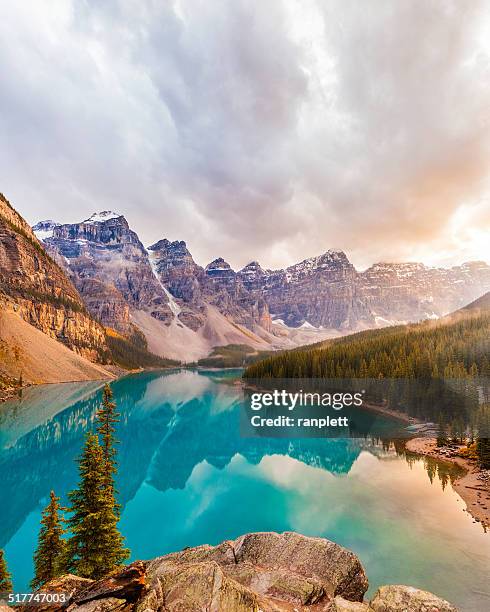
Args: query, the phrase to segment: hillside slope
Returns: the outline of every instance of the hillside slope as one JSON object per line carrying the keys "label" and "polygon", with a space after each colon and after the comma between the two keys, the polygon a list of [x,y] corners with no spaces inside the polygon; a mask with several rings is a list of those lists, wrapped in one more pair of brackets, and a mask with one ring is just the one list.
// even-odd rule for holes
{"label": "hillside slope", "polygon": [[91,362],[68,348],[60,342],[48,336],[24,320],[12,310],[3,308],[0,312],[0,370],[3,375],[16,379],[22,377],[23,381],[35,384],[46,383],[56,383],[70,381],[81,381],[112,378],[115,376],[101,365]]}
{"label": "hillside slope", "polygon": [[109,354],[105,339],[104,329],[87,311],[79,294],[62,269],[49,257],[29,226],[11,206],[4,196],[0,193],[0,301],[4,308],[11,307],[26,321],[48,336],[65,344],[68,348],[91,361],[103,362],[108,360]]}

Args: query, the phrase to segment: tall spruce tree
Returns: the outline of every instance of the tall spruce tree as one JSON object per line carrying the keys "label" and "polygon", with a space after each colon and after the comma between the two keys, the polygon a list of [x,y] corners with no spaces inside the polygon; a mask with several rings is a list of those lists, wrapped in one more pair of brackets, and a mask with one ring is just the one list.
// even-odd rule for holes
{"label": "tall spruce tree", "polygon": [[64,569],[63,565],[65,557],[66,541],[62,538],[65,532],[64,525],[64,518],[61,514],[60,498],[55,495],[54,491],[50,491],[50,501],[46,508],[42,511],[41,526],[38,542],[38,546],[34,555],[34,564],[35,574],[31,584],[32,589],[36,590],[54,578],[62,574]]}
{"label": "tall spruce tree", "polygon": [[7,565],[4,554],[4,550],[0,549],[0,592],[11,592],[13,588],[12,582],[11,575],[8,570]]}
{"label": "tall spruce tree", "polygon": [[79,461],[80,483],[77,489],[69,493],[72,514],[67,523],[72,535],[68,542],[67,558],[66,565],[68,570],[82,577],[98,579],[111,572],[127,558],[129,552],[123,545],[123,538],[118,529],[118,515],[116,510],[113,490],[106,488],[106,467],[103,450],[95,433],[87,433],[84,450]]}
{"label": "tall spruce tree", "polygon": [[119,414],[116,410],[116,406],[110,386],[106,384],[103,391],[103,399],[101,408],[97,412],[97,431],[100,435],[105,468],[104,483],[105,488],[109,491],[115,491],[114,482],[114,476],[117,470],[117,466],[115,445],[117,441],[114,436],[115,430],[114,426],[119,420]]}

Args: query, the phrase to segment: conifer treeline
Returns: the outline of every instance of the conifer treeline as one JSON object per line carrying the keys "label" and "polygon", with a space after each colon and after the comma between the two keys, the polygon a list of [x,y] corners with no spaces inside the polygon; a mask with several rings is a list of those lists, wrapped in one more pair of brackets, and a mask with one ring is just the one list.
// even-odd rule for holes
{"label": "conifer treeline", "polygon": [[479,375],[490,376],[490,314],[485,313],[477,316],[459,317],[452,321],[439,323],[429,322],[367,331],[331,341],[326,347],[297,349],[273,356],[249,366],[244,373],[244,378],[457,378]]}

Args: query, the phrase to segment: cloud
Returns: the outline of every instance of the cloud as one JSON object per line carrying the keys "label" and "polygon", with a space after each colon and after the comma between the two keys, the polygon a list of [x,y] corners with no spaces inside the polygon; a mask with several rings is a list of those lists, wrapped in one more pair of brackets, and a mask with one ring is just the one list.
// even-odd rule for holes
{"label": "cloud", "polygon": [[344,249],[359,267],[380,259],[421,259],[448,264],[483,255],[488,231],[490,67],[490,9],[486,1],[379,0],[375,5],[348,0],[269,0],[265,3],[187,0],[163,3],[150,0],[111,2],[53,0],[30,5],[6,2],[0,9],[0,124],[5,141],[0,153],[0,187],[31,223],[43,217],[69,222],[86,218],[92,211],[111,208],[123,212],[146,244],[164,237],[186,240],[200,264],[221,255],[238,267],[255,258],[270,267],[286,265],[334,246]]}

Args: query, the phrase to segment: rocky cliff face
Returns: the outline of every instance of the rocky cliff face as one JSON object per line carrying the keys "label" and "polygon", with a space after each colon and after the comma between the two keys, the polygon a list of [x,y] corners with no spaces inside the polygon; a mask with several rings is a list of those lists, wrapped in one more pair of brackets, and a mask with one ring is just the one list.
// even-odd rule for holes
{"label": "rocky cliff face", "polygon": [[[268,271],[262,275],[258,271],[254,276],[254,284],[262,291],[271,311],[275,317],[282,320],[288,325],[296,327],[306,322],[313,326],[334,329],[355,329],[359,322],[363,322],[367,325],[373,325],[373,318],[359,291],[358,273],[342,251],[328,251],[321,256],[308,259],[282,270]],[[239,274],[247,273],[248,266]]]}
{"label": "rocky cliff face", "polygon": [[360,291],[377,322],[392,321],[410,322],[430,318],[437,318],[455,310],[472,301],[487,291],[490,286],[490,266],[484,262],[471,262],[448,269],[427,267],[420,263],[380,263],[374,265],[359,275]]}
{"label": "rocky cliff face", "polygon": [[199,328],[205,321],[206,304],[212,304],[223,314],[253,330],[258,326],[269,331],[271,325],[268,307],[261,295],[254,295],[244,285],[241,278],[223,258],[218,258],[203,268],[195,263],[184,241],[171,242],[164,239],[148,248],[156,272],[161,281],[174,297],[182,301],[184,308],[179,315],[180,320],[188,324],[194,314],[193,328]]}
{"label": "rocky cliff face", "polygon": [[130,229],[125,217],[108,211],[92,215],[89,219],[79,223],[62,225],[52,222],[41,222],[33,228],[42,238],[50,253],[62,262],[85,302],[89,311],[105,325],[126,333],[130,332],[130,309],[146,310],[156,319],[168,324],[172,318],[167,296],[153,272],[145,249],[134,232]]}
{"label": "rocky cliff face", "polygon": [[252,262],[238,273],[244,284],[254,294],[263,296],[275,318],[295,327],[306,323],[318,327],[346,330],[353,330],[439,317],[459,308],[487,291],[490,286],[490,266],[484,262],[471,262],[451,269],[431,268],[418,263],[389,264],[385,263],[377,264],[363,272],[357,272],[342,251],[328,251],[319,257],[311,258],[283,270],[264,271],[257,262]]}
{"label": "rocky cliff face", "polygon": [[[100,612],[112,610],[143,612],[204,612],[337,612],[458,612],[454,606],[430,593],[405,586],[382,586],[368,604],[362,602],[369,583],[359,559],[351,552],[323,538],[311,538],[290,532],[281,534],[273,533],[251,533],[213,547],[207,545],[188,549],[146,562],[138,561],[105,579],[94,581],[67,575],[46,585],[45,590],[52,592],[61,591],[70,593],[69,611]],[[60,610],[60,607],[45,605],[42,610]]]}
{"label": "rocky cliff face", "polygon": [[50,337],[61,342],[80,355],[92,361],[105,361],[109,358],[103,327],[89,315],[79,294],[62,269],[49,257],[29,226],[11,206],[4,196],[0,194],[0,302],[3,307],[12,309],[26,321]]}

